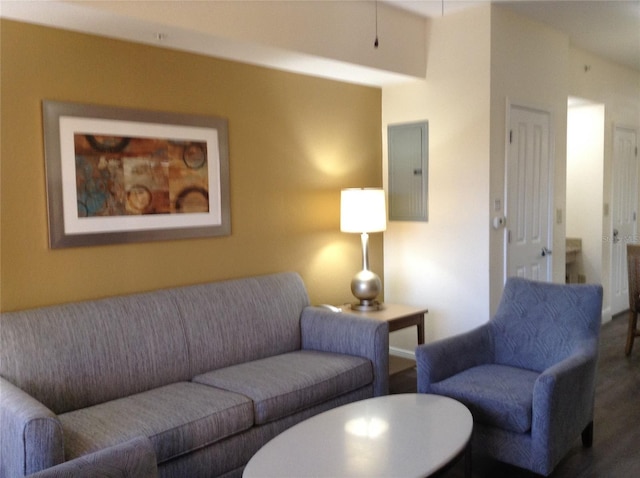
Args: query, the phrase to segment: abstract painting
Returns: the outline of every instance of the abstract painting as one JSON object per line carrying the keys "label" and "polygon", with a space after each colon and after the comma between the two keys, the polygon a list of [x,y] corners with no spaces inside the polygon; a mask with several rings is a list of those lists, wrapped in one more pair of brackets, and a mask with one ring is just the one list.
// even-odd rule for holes
{"label": "abstract painting", "polygon": [[43,107],[49,214],[49,240],[51,248],[230,235],[228,168],[228,130],[226,118],[152,112],[91,105],[45,101]]}

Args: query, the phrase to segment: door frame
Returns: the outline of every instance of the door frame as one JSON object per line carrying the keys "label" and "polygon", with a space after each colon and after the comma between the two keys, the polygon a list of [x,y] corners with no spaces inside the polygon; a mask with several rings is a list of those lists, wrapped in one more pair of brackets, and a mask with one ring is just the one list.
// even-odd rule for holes
{"label": "door frame", "polygon": [[[610,175],[611,181],[609,199],[611,219],[609,223],[609,231],[603,231],[603,237],[608,237],[611,241],[609,249],[609,269],[608,273],[609,287],[609,314],[612,316],[618,313],[614,307],[614,297],[615,293],[614,282],[614,251],[612,233],[614,226],[614,198],[615,164],[616,132],[620,129],[629,131],[634,133],[636,138],[636,179],[640,181],[640,157],[638,151],[640,139],[638,129],[625,123],[618,123],[614,122],[612,126],[611,137],[611,170]],[[640,232],[638,225],[639,204],[640,200],[640,187],[636,188],[635,209],[636,218],[634,222],[634,231],[630,234],[634,237],[623,237],[621,240],[626,244],[631,239],[635,242],[639,241],[638,236]],[[622,250],[626,258],[626,245]],[[625,283],[627,280],[626,276],[623,275]],[[622,264],[627,264],[625,259]]]}
{"label": "door frame", "polygon": [[[553,254],[564,253],[564,248],[559,252],[554,240],[556,219],[554,214],[555,206],[555,173],[556,159],[555,155],[556,143],[555,117],[551,108],[524,101],[513,100],[507,97],[506,101],[504,143],[504,173],[503,210],[508,222],[504,228],[503,241],[503,283],[507,281],[509,266],[508,262],[509,250],[508,225],[510,213],[508,208],[509,172],[511,110],[517,108],[529,110],[547,115],[549,119],[549,139],[548,190],[547,223],[548,227],[547,240],[553,251],[548,263],[546,282],[553,282],[555,258]],[[561,210],[557,211],[562,214]]]}

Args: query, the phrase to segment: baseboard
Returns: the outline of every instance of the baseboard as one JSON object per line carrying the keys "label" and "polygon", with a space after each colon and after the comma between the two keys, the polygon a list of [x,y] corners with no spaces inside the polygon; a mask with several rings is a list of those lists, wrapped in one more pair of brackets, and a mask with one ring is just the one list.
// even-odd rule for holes
{"label": "baseboard", "polygon": [[390,355],[399,357],[407,359],[414,360],[415,362],[415,352],[413,351],[408,350],[396,347],[391,346],[390,345],[389,350]]}
{"label": "baseboard", "polygon": [[403,371],[415,369],[416,365],[415,354],[407,350],[394,347],[390,347],[389,352],[390,353],[389,360],[389,374],[390,376]]}

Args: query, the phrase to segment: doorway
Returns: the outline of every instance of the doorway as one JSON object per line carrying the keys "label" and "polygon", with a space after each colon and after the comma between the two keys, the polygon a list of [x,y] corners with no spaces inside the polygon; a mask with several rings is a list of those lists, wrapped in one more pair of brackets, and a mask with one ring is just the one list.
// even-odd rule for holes
{"label": "doorway", "polygon": [[567,127],[566,228],[567,243],[574,247],[572,254],[567,254],[566,269],[567,282],[603,283],[603,241],[605,205],[604,192],[604,105],[578,98],[569,98],[568,104]]}
{"label": "doorway", "polygon": [[[584,99],[570,98],[568,105],[567,132],[567,209],[566,233],[568,241],[574,238],[580,239],[582,247],[576,263],[571,265],[582,282],[605,284],[606,295],[603,312],[606,320],[628,308],[628,291],[626,261],[626,244],[637,240],[637,219],[639,171],[637,153],[637,135],[635,130],[618,126],[613,127],[612,139],[611,164],[606,166],[605,155],[605,105]],[[604,192],[610,189],[610,195]]]}

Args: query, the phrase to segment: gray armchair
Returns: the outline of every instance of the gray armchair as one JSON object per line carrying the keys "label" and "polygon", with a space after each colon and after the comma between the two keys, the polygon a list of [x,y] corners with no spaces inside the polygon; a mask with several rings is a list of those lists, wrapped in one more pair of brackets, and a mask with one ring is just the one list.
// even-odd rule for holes
{"label": "gray armchair", "polygon": [[592,446],[595,379],[602,301],[602,287],[598,285],[568,285],[537,282],[519,278],[511,278],[507,281],[497,313],[488,323],[464,334],[417,347],[418,392],[444,395],[459,400],[469,408],[474,418],[473,448],[496,459],[546,476],[550,474],[581,433],[584,446]]}

